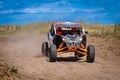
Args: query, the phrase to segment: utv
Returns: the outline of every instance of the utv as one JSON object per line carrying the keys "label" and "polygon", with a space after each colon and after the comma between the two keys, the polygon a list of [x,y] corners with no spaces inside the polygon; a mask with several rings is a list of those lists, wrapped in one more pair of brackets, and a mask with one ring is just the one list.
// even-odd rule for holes
{"label": "utv", "polygon": [[42,45],[42,54],[48,57],[50,62],[55,62],[57,60],[57,56],[63,54],[67,53],[68,52],[74,52],[75,56],[81,57],[86,56],[87,60],[86,61],[91,63],[94,62],[95,56],[95,49],[93,45],[89,45],[88,48],[86,43],[87,37],[87,35],[88,31],[84,31],[84,27],[79,23],[71,22],[57,22],[52,24],[49,33],[48,31],[48,35],[49,45],[48,42],[43,42]]}

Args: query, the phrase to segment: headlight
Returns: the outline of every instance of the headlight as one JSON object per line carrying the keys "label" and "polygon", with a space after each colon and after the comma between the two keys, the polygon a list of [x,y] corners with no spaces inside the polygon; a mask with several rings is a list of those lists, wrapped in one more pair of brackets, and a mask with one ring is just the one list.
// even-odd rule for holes
{"label": "headlight", "polygon": [[82,42],[82,38],[78,37],[78,39],[77,37],[75,41],[78,42]]}
{"label": "headlight", "polygon": [[62,41],[65,41],[65,38],[62,38]]}
{"label": "headlight", "polygon": [[65,37],[61,39],[65,42],[69,42],[71,40],[69,38]]}

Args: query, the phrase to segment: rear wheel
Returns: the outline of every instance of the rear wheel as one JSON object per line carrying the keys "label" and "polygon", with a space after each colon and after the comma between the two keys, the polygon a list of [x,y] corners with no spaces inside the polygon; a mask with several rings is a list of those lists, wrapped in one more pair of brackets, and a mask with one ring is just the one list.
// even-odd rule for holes
{"label": "rear wheel", "polygon": [[48,56],[48,42],[43,42],[42,45],[42,55],[44,56]]}
{"label": "rear wheel", "polygon": [[87,48],[88,52],[87,53],[87,62],[91,63],[94,62],[95,56],[95,47],[93,45],[89,45]]}
{"label": "rear wheel", "polygon": [[49,60],[51,62],[55,62],[57,59],[57,53],[56,49],[57,51],[56,45],[51,45],[50,47]]}

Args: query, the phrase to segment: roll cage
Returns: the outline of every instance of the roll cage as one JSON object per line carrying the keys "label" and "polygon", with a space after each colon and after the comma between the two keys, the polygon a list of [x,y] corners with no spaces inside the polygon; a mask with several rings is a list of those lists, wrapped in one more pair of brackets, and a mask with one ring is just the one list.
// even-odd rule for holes
{"label": "roll cage", "polygon": [[80,34],[84,35],[85,33],[84,28],[81,24],[77,23],[73,23],[67,24],[60,22],[62,23],[53,23],[51,26],[51,27],[50,31],[52,35],[59,35],[57,33],[57,29],[60,27],[62,30],[62,35],[71,34],[71,32],[72,28],[76,28],[79,35],[82,35]]}

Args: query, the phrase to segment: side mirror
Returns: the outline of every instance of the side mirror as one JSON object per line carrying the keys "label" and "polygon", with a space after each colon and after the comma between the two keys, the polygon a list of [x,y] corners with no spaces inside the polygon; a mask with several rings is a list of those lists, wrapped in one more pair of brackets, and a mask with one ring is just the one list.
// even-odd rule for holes
{"label": "side mirror", "polygon": [[88,31],[85,31],[85,34],[88,34]]}

